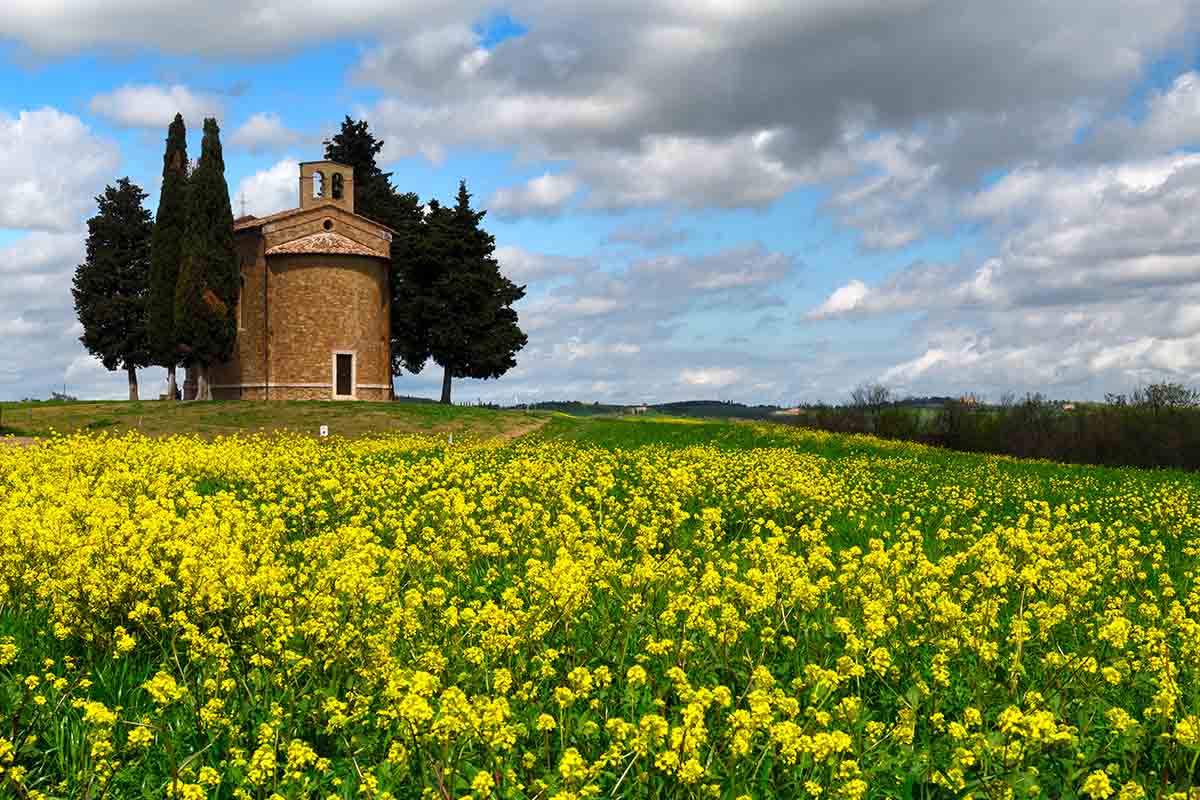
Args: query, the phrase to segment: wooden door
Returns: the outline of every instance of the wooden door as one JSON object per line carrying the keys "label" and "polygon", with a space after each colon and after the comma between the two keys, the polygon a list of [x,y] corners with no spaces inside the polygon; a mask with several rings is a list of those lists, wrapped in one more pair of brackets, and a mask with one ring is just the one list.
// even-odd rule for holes
{"label": "wooden door", "polygon": [[352,354],[336,354],[336,378],[335,393],[339,396],[351,396],[353,392],[352,380],[353,372]]}

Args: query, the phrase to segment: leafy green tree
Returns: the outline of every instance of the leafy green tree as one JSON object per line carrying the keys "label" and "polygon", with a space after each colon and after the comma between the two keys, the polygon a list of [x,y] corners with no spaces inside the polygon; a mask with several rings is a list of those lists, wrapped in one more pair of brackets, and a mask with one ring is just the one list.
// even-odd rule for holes
{"label": "leafy green tree", "polygon": [[170,125],[163,160],[162,185],[152,239],[148,308],[148,329],[152,362],[167,369],[167,398],[173,400],[176,395],[176,371],[180,358],[175,330],[175,298],[188,213],[187,196],[188,163],[186,144],[186,129],[182,115],[178,114]]}
{"label": "leafy green tree", "polygon": [[230,359],[236,337],[236,322],[234,310],[238,301],[239,266],[233,231],[233,218],[226,180],[218,126],[215,119],[205,119],[201,155],[197,168],[189,178],[187,227],[183,242],[180,272],[176,287],[175,328],[187,361],[198,370],[198,400],[212,399],[209,375],[211,366]]}
{"label": "leafy green tree", "polygon": [[428,217],[426,234],[430,255],[441,262],[441,267],[431,278],[428,291],[420,301],[428,333],[428,350],[433,360],[443,367],[442,403],[450,404],[452,378],[490,379],[499,377],[516,364],[515,354],[527,344],[527,337],[518,325],[518,316],[511,306],[525,295],[525,287],[516,285],[501,273],[494,255],[495,240],[480,224],[487,211],[473,211],[465,181],[461,181],[454,208],[432,208]]}
{"label": "leafy green tree", "polygon": [[356,121],[347,115],[339,132],[325,142],[325,158],[354,167],[355,212],[392,229],[390,285],[392,329],[390,333],[390,348],[393,374],[398,375],[411,364],[423,364],[428,357],[427,335],[419,301],[423,294],[419,289],[429,282],[422,271],[414,268],[413,261],[421,247],[424,236],[423,216],[418,196],[410,192],[400,192],[391,184],[390,175],[379,168],[376,159],[384,144],[371,133],[365,120]]}
{"label": "leafy green tree", "polygon": [[98,213],[89,220],[85,262],[77,266],[72,287],[75,310],[84,330],[80,340],[91,354],[97,356],[108,371],[125,368],[128,375],[129,400],[138,400],[137,368],[151,364],[147,322],[147,288],[150,266],[150,253],[153,225],[150,212],[142,206],[147,194],[126,176],[97,197]]}

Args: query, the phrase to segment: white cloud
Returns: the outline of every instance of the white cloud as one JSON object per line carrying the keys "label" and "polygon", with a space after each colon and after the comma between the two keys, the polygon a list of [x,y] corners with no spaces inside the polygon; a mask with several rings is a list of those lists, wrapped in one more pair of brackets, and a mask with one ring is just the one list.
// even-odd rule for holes
{"label": "white cloud", "polygon": [[616,272],[583,262],[576,263],[564,282],[525,299],[520,307],[523,326],[544,341],[572,336],[584,325],[590,330],[604,330],[607,340],[643,342],[648,338],[666,339],[695,311],[708,310],[726,313],[783,305],[780,293],[797,268],[793,255],[769,251],[760,244],[744,244],[702,255],[686,257],[670,255],[632,261]]}
{"label": "white cloud", "polygon": [[620,308],[620,303],[613,298],[584,296],[562,305],[578,316],[593,316],[607,313]]}
{"label": "white cloud", "polygon": [[867,285],[859,280],[855,279],[834,291],[827,300],[805,316],[810,319],[818,319],[840,315],[853,311],[860,305],[869,292]]}
{"label": "white cloud", "polygon": [[630,268],[631,279],[644,291],[667,295],[704,295],[718,298],[723,303],[731,302],[732,292],[740,291],[760,302],[766,299],[760,292],[787,279],[797,266],[793,255],[769,251],[758,243],[727,248],[708,255],[695,257],[668,255],[636,261]]}
{"label": "white cloud", "polygon": [[1152,153],[1170,151],[1182,146],[1194,145],[1200,138],[1200,73],[1189,71],[1178,76],[1168,91],[1155,94],[1149,101],[1147,117],[1137,128],[1142,151]]}
{"label": "white cloud", "polygon": [[195,130],[205,117],[221,117],[223,104],[213,95],[195,92],[185,86],[176,84],[168,86],[148,84],[136,85],[131,84],[93,97],[89,104],[90,110],[122,126],[136,128],[166,129],[177,113],[182,114],[186,122]]}
{"label": "white cloud", "polygon": [[577,180],[571,175],[546,173],[530,180],[518,187],[507,187],[498,189],[486,203],[486,207],[500,217],[508,219],[533,216],[550,217],[559,215],[568,201],[576,192],[579,185]]}
{"label": "white cloud", "polygon": [[920,312],[928,315],[908,336],[918,342],[924,333],[927,346],[880,373],[883,380],[927,393],[973,388],[1046,390],[1086,397],[1165,377],[1186,382],[1200,379],[1200,231],[1188,223],[1200,197],[1200,155],[1179,154],[1116,165],[1022,170],[980,194],[975,213],[1004,220],[1008,228],[996,255],[974,266],[913,264],[871,288],[857,281],[843,287],[806,316],[811,319]]}
{"label": "white cloud", "polygon": [[714,367],[712,368],[684,369],[679,372],[679,380],[688,386],[712,388],[723,388],[734,384],[742,378],[742,372],[736,368]]}
{"label": "white cloud", "polygon": [[[318,40],[369,40],[351,79],[382,91],[380,102],[359,110],[388,143],[388,159],[415,152],[437,160],[454,147],[482,145],[564,163],[597,209],[653,205],[732,208],[767,206],[798,185],[857,174],[867,187],[884,178],[864,205],[843,210],[842,220],[866,232],[866,247],[898,248],[947,223],[957,192],[983,176],[1067,152],[1098,111],[1115,109],[1151,63],[1190,41],[1199,24],[1191,0],[1149,0],[1132,16],[1125,0],[961,4],[950,0],[785,3],[769,0],[712,5],[653,0],[634,4],[592,0],[561,4],[516,0],[504,9],[530,29],[489,49],[478,30],[493,8],[477,0],[427,4],[373,0],[312,4],[301,13],[279,0],[217,0],[185,9],[126,0],[83,6],[12,0],[0,22],[0,36],[42,53],[148,48],[173,53],[244,56],[302,50]],[[1192,134],[1195,82],[1183,79],[1152,104],[1146,136],[1161,148]],[[119,116],[145,124],[162,116],[133,111]],[[151,106],[173,87],[130,87],[154,90]]]}
{"label": "white cloud", "polygon": [[662,205],[676,200],[693,207],[763,207],[800,184],[803,175],[772,152],[771,147],[778,131],[758,131],[721,141],[696,137],[648,136],[634,154],[600,153],[582,160],[579,169],[592,188],[587,204],[592,207],[611,209]]}
{"label": "white cloud", "polygon": [[622,226],[614,230],[605,240],[608,244],[636,246],[646,250],[667,250],[688,240],[691,235],[690,231],[674,227],[668,220],[658,224],[649,224]]}
{"label": "white cloud", "polygon": [[1108,120],[1098,125],[1081,146],[1082,152],[1091,157],[1104,159],[1152,156],[1171,152],[1182,147],[1194,146],[1200,138],[1200,73],[1189,71],[1177,76],[1169,88],[1152,93],[1147,100],[1144,116],[1136,121],[1123,117]]}
{"label": "white cloud", "polygon": [[336,3],[312,2],[301,9],[286,0],[218,0],[190,5],[146,3],[141,0],[108,0],[102,3],[46,3],[39,0],[9,0],[0,21],[0,37],[18,41],[38,53],[58,55],[96,48],[108,48],[124,54],[136,48],[152,48],[173,54],[226,55],[254,57],[296,50],[321,39],[376,35],[399,30],[411,31],[423,24],[440,25],[447,17],[474,20],[490,8],[487,4],[464,0],[436,7],[410,0],[348,0]]}
{"label": "white cloud", "polygon": [[617,357],[637,355],[641,350],[641,346],[635,343],[623,342],[594,342],[583,341],[579,336],[574,336],[561,343],[554,344],[553,349],[555,355],[564,358],[569,362],[592,359],[610,359]]}
{"label": "white cloud", "polygon": [[518,284],[533,281],[548,280],[578,274],[592,267],[587,260],[575,257],[558,256],[534,252],[515,245],[501,245],[496,248],[495,255],[500,265],[502,273]]}
{"label": "white cloud", "polygon": [[55,275],[67,265],[73,266],[84,257],[84,243],[87,231],[76,230],[66,233],[55,233],[35,232],[21,238],[18,243],[0,250],[0,274],[5,282],[24,276],[36,276]]}
{"label": "white cloud", "polygon": [[0,140],[5,143],[0,149],[0,183],[5,189],[0,195],[0,228],[63,231],[78,226],[81,214],[88,210],[118,165],[118,153],[115,145],[94,135],[80,119],[52,108],[21,111],[15,118],[0,112]]}
{"label": "white cloud", "polygon": [[1183,154],[1110,166],[1038,169],[1030,168],[1011,174],[977,196],[968,213],[1013,223],[998,255],[977,266],[912,264],[874,288],[856,280],[842,287],[805,316],[812,319],[913,310],[980,308],[1017,308],[1035,305],[1085,304],[1116,299],[1135,292],[1200,282],[1200,232],[1187,222],[1191,208],[1200,200],[1200,154]]}
{"label": "white cloud", "polygon": [[908,386],[934,369],[939,367],[956,370],[964,370],[979,362],[982,355],[972,347],[970,343],[966,343],[959,349],[950,351],[940,348],[932,348],[916,358],[902,363],[888,369],[881,376],[881,382],[890,386]]}
{"label": "white cloud", "polygon": [[[822,383],[829,373],[812,353],[772,355],[779,348],[758,343],[751,348],[716,347],[704,340],[704,326],[691,327],[692,313],[702,310],[722,314],[769,306],[779,301],[775,293],[794,275],[795,257],[773,252],[758,244],[742,244],[691,257],[667,256],[626,261],[621,266],[528,252],[506,244],[497,249],[502,268],[521,260],[531,274],[553,275],[554,283],[531,284],[530,295],[516,305],[521,325],[530,338],[527,348],[518,355],[518,366],[497,384],[464,381],[456,391],[459,397],[491,397],[510,403],[514,392],[521,396],[626,402],[685,399],[719,392],[720,397],[794,402],[800,386]],[[401,392],[436,393],[438,384],[423,375],[401,377]],[[684,381],[680,372],[691,368]]]}
{"label": "white cloud", "polygon": [[299,200],[299,169],[296,160],[286,156],[268,169],[261,170],[241,180],[231,199],[236,216],[241,214],[242,202],[244,198],[246,213],[257,216],[264,216],[297,207]]}
{"label": "white cloud", "polygon": [[964,212],[968,217],[983,218],[1002,218],[1024,208],[1047,189],[1047,180],[1052,177],[1042,170],[1024,167],[1008,173],[991,186],[977,193],[964,204]]}
{"label": "white cloud", "polygon": [[19,316],[11,319],[0,319],[0,336],[11,337],[15,338],[29,335],[42,330],[42,326],[26,320]]}
{"label": "white cloud", "polygon": [[[66,381],[69,393],[86,398],[119,398],[127,395],[126,377],[105,371],[98,361],[86,353],[77,338],[83,333],[74,314],[71,282],[75,268],[84,258],[84,232],[78,230],[68,233],[30,233],[0,249],[0,332],[4,345],[0,350],[0,398],[17,399],[24,397],[48,398],[50,391],[61,391]],[[143,396],[160,391],[161,369],[141,372],[145,383]]]}
{"label": "white cloud", "polygon": [[301,140],[301,135],[285,126],[277,113],[271,112],[258,112],[251,115],[230,137],[231,144],[244,148],[254,153],[274,152],[284,150]]}
{"label": "white cloud", "polygon": [[478,144],[516,149],[523,157],[571,162],[573,174],[586,186],[588,206],[607,209],[664,205],[737,208],[766,206],[801,184],[858,176],[835,194],[833,205],[843,222],[864,231],[863,245],[875,249],[899,248],[954,222],[957,194],[984,175],[1069,150],[1096,110],[1121,99],[1150,63],[1197,27],[1186,0],[1162,0],[1131,21],[1121,0],[1075,3],[950,7],[949,2],[757,3],[723,6],[723,13],[663,0],[618,9],[597,0],[546,9],[539,4],[532,29],[473,60],[480,43],[461,27],[427,28],[395,36],[364,56],[357,77],[382,88],[388,96],[365,112],[398,144],[394,156]]}
{"label": "white cloud", "polygon": [[490,52],[479,45],[479,35],[466,23],[461,21],[427,28],[418,28],[396,41],[386,42],[365,53],[358,71],[365,75],[384,73],[397,68],[403,68],[408,86],[425,94],[435,94],[438,90],[461,80],[473,78],[487,63]]}

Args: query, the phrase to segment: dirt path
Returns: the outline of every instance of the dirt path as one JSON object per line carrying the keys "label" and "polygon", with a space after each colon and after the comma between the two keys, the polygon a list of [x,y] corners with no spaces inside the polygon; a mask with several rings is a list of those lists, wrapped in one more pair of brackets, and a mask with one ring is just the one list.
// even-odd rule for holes
{"label": "dirt path", "polygon": [[37,441],[36,437],[11,436],[0,437],[0,446],[21,447],[27,446]]}
{"label": "dirt path", "polygon": [[542,416],[530,419],[528,424],[524,424],[516,429],[499,434],[499,437],[509,441],[535,432],[540,429],[550,421],[550,416]]}

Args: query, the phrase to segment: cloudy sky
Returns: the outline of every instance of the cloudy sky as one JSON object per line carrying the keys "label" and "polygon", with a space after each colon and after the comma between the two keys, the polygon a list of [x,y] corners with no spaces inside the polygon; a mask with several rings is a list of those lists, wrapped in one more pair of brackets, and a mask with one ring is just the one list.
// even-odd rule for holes
{"label": "cloudy sky", "polygon": [[[183,7],[137,0],[7,0],[0,32],[0,399],[47,395],[55,387],[86,397],[123,397],[124,377],[106,371],[79,346],[69,289],[96,194],[123,174],[144,186],[155,209],[166,124],[177,110],[188,119],[194,151],[203,115],[220,119],[235,210],[261,214],[294,206],[298,160],[315,159],[345,113],[365,119],[385,142],[384,161],[400,189],[449,201],[462,177],[485,209],[504,272],[529,288],[518,309],[529,340],[516,368],[497,382],[458,381],[456,399],[647,401],[704,398],[780,403],[842,399],[859,382],[881,380],[901,393],[1017,392],[1083,399],[1161,379],[1200,384],[1200,1],[1182,0],[575,0],[571,3],[379,0],[212,0]],[[438,369],[396,379],[400,393],[436,396]],[[146,394],[162,390],[162,369],[141,375]]]}

